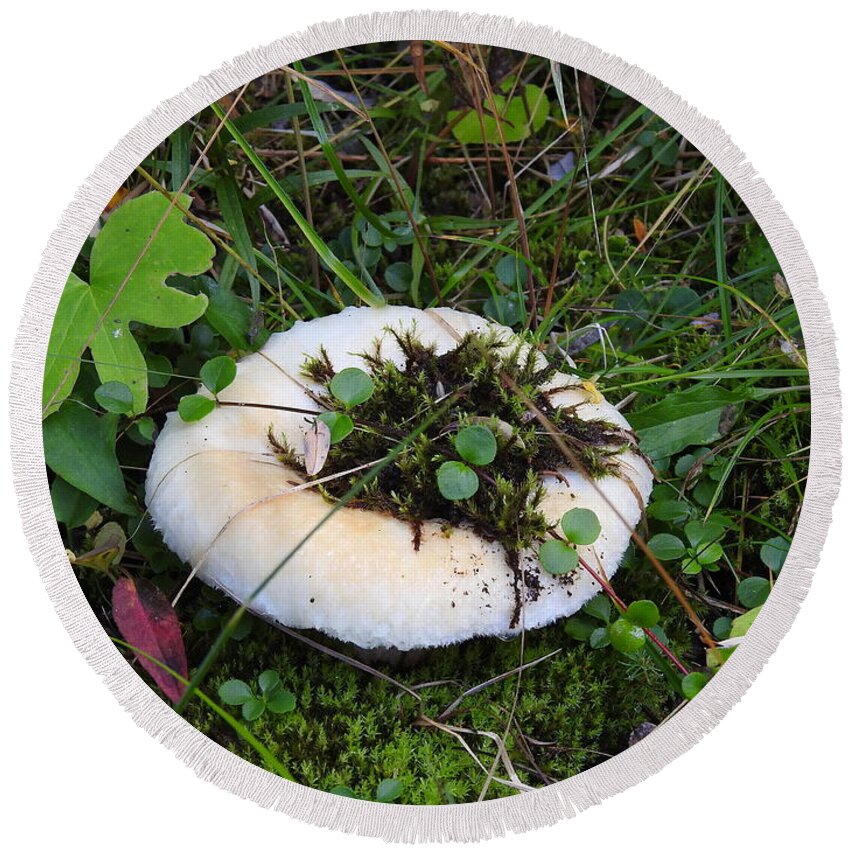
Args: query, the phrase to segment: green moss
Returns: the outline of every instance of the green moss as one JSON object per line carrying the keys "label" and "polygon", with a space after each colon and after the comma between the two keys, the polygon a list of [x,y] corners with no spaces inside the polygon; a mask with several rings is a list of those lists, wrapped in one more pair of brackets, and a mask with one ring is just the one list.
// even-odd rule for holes
{"label": "green moss", "polygon": [[[500,541],[510,555],[546,537],[549,525],[540,508],[544,493],[539,475],[569,464],[552,438],[531,415],[521,396],[506,384],[507,375],[548,418],[579,460],[580,467],[597,477],[617,473],[611,458],[629,444],[629,436],[618,427],[600,420],[584,421],[573,408],[553,407],[544,388],[557,372],[530,349],[527,357],[521,344],[507,345],[495,332],[467,333],[452,350],[438,356],[434,347],[423,344],[414,330],[391,331],[405,358],[402,368],[383,356],[379,342],[360,355],[375,384],[372,396],[354,409],[355,431],[331,448],[326,463],[313,478],[335,476],[319,488],[330,502],[342,497],[358,478],[345,472],[378,460],[416,424],[439,410],[435,420],[352,502],[353,507],[389,513],[411,523],[415,546],[421,522],[437,518],[451,525],[470,523],[483,538]],[[459,459],[452,441],[458,430],[485,417],[497,437],[498,451],[494,462],[478,470],[482,485],[471,499],[451,501],[442,496],[436,484],[437,471],[442,462]],[[328,409],[344,409],[328,389],[336,371],[325,349],[305,358],[302,373],[323,388],[316,398]],[[293,465],[292,453],[274,439],[272,445],[282,462]]]}
{"label": "green moss", "polygon": [[[468,688],[518,666],[521,642],[485,638],[427,652],[422,662],[405,672],[389,668],[385,671],[409,687],[428,682],[444,682],[420,689],[422,703],[392,685],[321,653],[267,625],[256,623],[249,638],[228,647],[204,688],[212,695],[223,681],[234,677],[252,681],[264,668],[278,670],[285,686],[297,695],[297,710],[284,716],[267,713],[252,725],[252,731],[293,773],[300,783],[325,790],[345,784],[359,796],[372,800],[379,781],[393,776],[404,783],[403,804],[430,804],[476,801],[483,785],[484,773],[452,734],[421,723],[422,716],[435,719]],[[625,748],[630,733],[643,721],[659,722],[671,707],[669,692],[652,668],[627,659],[610,649],[594,650],[567,637],[563,622],[525,634],[525,661],[529,661],[559,649],[559,654],[522,673],[513,729],[507,738],[508,751],[521,780],[537,788],[545,783],[540,773],[557,782],[604,760]],[[463,729],[503,734],[517,685],[516,675],[465,699],[447,722]],[[191,703],[186,718],[201,731],[242,757],[261,765],[260,757],[199,702]],[[488,768],[496,749],[491,739],[469,732],[462,738]],[[511,788],[493,783],[487,798],[514,794]],[[319,635],[320,642],[351,655],[352,648]],[[675,621],[664,624],[669,634],[684,634]],[[639,583],[654,585],[643,569]],[[495,775],[506,778],[502,768]],[[527,738],[523,745],[518,730]]]}

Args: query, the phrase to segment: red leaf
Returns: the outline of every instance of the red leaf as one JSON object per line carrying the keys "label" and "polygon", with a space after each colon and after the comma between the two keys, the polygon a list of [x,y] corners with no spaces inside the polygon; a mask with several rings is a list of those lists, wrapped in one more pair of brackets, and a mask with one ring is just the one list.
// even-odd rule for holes
{"label": "red leaf", "polygon": [[[188,679],[188,666],[180,626],[176,613],[166,597],[155,585],[144,579],[120,578],[114,586],[112,595],[113,617],[123,638],[136,649],[156,659],[181,676]],[[179,702],[186,687],[151,659],[136,653],[138,661],[172,702]]]}

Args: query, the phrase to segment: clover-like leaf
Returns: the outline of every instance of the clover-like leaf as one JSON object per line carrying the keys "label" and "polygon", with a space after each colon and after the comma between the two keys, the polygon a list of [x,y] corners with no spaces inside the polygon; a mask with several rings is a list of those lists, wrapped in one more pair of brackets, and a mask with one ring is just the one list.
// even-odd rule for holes
{"label": "clover-like leaf", "polygon": [[494,460],[497,452],[497,442],[491,429],[482,425],[473,425],[460,430],[457,434],[454,441],[455,448],[460,456],[469,463],[479,466],[487,465]]}
{"label": "clover-like leaf", "polygon": [[[514,78],[508,78],[500,86],[504,94],[494,94],[495,105],[486,99],[482,117],[474,108],[452,126],[452,132],[457,140],[467,144],[479,144],[485,141],[494,145],[500,144],[502,139],[508,143],[521,141],[529,136],[532,131],[540,130],[549,113],[550,103],[543,90],[536,85],[527,85],[508,99],[505,95],[510,93],[514,85]],[[451,122],[459,115],[459,111],[450,111],[446,118]]]}
{"label": "clover-like leaf", "polygon": [[583,607],[582,610],[589,615],[606,623],[610,621],[612,611],[612,607],[608,598],[602,594],[598,594],[590,599]]}
{"label": "clover-like leaf", "polygon": [[402,293],[407,292],[410,288],[414,275],[413,270],[410,264],[405,262],[399,262],[389,265],[385,271],[385,279],[387,283],[394,291]]}
{"label": "clover-like leaf", "polygon": [[374,383],[371,377],[364,371],[355,367],[350,367],[342,370],[334,375],[329,388],[332,395],[348,409],[364,402],[370,398],[374,391]]}
{"label": "clover-like leaf", "polygon": [[704,522],[696,520],[687,522],[684,528],[685,534],[691,546],[698,550],[721,539],[725,535],[726,531],[725,527],[721,524],[712,520]]}
{"label": "clover-like leaf", "polygon": [[340,413],[333,411],[330,411],[319,414],[316,418],[324,423],[328,428],[330,432],[330,444],[335,445],[344,439],[353,431],[354,425],[353,420],[346,414]]}
{"label": "clover-like leaf", "polygon": [[437,474],[438,487],[443,497],[451,501],[457,501],[470,498],[478,491],[479,481],[477,474],[465,464],[457,461],[450,461],[442,464],[439,468]]}
{"label": "clover-like leaf", "polygon": [[590,545],[596,540],[601,532],[601,525],[595,512],[589,509],[581,508],[574,508],[563,514],[561,521],[561,527],[568,540],[578,545]]}
{"label": "clover-like leaf", "polygon": [[347,786],[338,785],[331,788],[328,793],[350,798],[357,798],[356,793],[352,789]]}
{"label": "clover-like leaf", "polygon": [[590,635],[589,639],[589,643],[592,649],[599,649],[610,645],[611,643],[607,627],[604,626],[595,628]]}
{"label": "clover-like leaf", "polygon": [[688,674],[684,676],[681,682],[682,693],[689,700],[694,698],[702,689],[708,681],[708,677],[702,672],[697,671]]}
{"label": "clover-like leaf", "polygon": [[243,705],[254,696],[250,686],[244,681],[237,679],[231,679],[226,681],[219,687],[218,692],[219,697],[225,704],[232,705]]}
{"label": "clover-like leaf", "polygon": [[183,396],[178,403],[178,413],[181,419],[186,422],[193,422],[202,419],[214,410],[216,406],[215,400],[200,394],[194,394]]}
{"label": "clover-like leaf", "polygon": [[208,361],[201,367],[200,376],[205,387],[213,394],[217,394],[231,384],[236,377],[237,369],[236,364],[233,359],[227,356],[218,356]]}
{"label": "clover-like leaf", "polygon": [[275,670],[264,670],[258,677],[258,682],[260,689],[264,695],[268,695],[280,685],[280,676]]}
{"label": "clover-like leaf", "polygon": [[759,551],[761,562],[775,573],[779,572],[782,568],[790,550],[790,542],[783,537],[779,536],[774,536],[763,543]]}
{"label": "clover-like leaf", "polygon": [[403,784],[399,779],[392,778],[386,779],[380,782],[376,790],[376,802],[389,803],[399,798],[403,792],[404,788]]}
{"label": "clover-like leaf", "polygon": [[643,647],[646,641],[646,637],[642,628],[623,617],[608,626],[608,636],[613,647],[617,650],[626,654],[635,653]]}
{"label": "clover-like leaf", "polygon": [[766,601],[771,590],[770,582],[766,579],[761,577],[749,577],[742,580],[737,587],[736,594],[739,601],[743,606],[749,609],[760,607]]}
{"label": "clover-like leaf", "polygon": [[659,622],[660,614],[658,607],[650,600],[644,600],[633,601],[628,607],[624,616],[630,622],[644,628],[650,628],[654,626]]}
{"label": "clover-like leaf", "polygon": [[279,687],[270,694],[266,696],[266,706],[271,713],[282,714],[290,712],[295,708],[296,702],[296,698],[294,694],[288,690]]}
{"label": "clover-like leaf", "polygon": [[659,533],[650,538],[647,543],[650,550],[661,561],[676,560],[685,555],[686,548],[680,539],[673,535],[666,533]]}
{"label": "clover-like leaf", "polygon": [[544,569],[551,574],[560,575],[569,573],[576,569],[579,562],[576,550],[560,540],[548,540],[541,545],[538,551],[539,560]]}
{"label": "clover-like leaf", "polygon": [[130,390],[124,383],[112,381],[101,385],[95,389],[94,396],[99,406],[108,412],[120,414],[128,414],[132,409],[133,398]]}
{"label": "clover-like leaf", "polygon": [[242,713],[243,719],[249,722],[256,720],[263,714],[266,708],[266,703],[262,700],[253,696],[243,703],[242,708]]}

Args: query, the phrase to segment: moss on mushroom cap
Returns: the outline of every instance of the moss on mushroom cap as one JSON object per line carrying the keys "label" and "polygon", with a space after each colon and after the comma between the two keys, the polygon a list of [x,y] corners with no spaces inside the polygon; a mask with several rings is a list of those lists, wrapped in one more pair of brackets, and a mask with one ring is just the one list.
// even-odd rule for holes
{"label": "moss on mushroom cap", "polygon": [[[505,444],[490,487],[463,512],[452,515],[416,476],[431,463],[429,452],[446,453],[439,429],[405,456],[412,472],[405,484],[403,462],[364,496],[360,508],[344,507],[309,540],[251,604],[257,614],[290,626],[317,628],[366,648],[391,646],[403,649],[452,643],[477,635],[506,633],[549,623],[578,609],[599,587],[583,572],[560,578],[541,571],[532,543],[570,507],[591,507],[602,520],[603,534],[584,554],[613,574],[651,487],[651,473],[642,459],[621,436],[629,423],[607,402],[591,399],[572,376],[549,372],[509,330],[481,318],[445,309],[424,311],[395,307],[348,309],[274,335],[262,351],[240,361],[237,378],[219,397],[224,401],[245,403],[245,407],[221,406],[200,423],[184,423],[172,414],[157,442],[147,481],[148,506],[168,545],[207,581],[244,600],[327,512],[328,502],[351,486],[345,475],[324,484],[324,493],[308,486],[300,455],[312,418],[267,406],[320,410],[329,403],[329,381],[344,368],[370,366],[378,390],[362,408],[364,421],[402,433],[423,416],[422,400],[464,385],[471,396],[449,414],[457,420],[494,416],[516,430],[525,448]],[[567,432],[570,425],[583,435],[599,432],[597,441],[584,439],[609,474],[594,480],[564,464],[531,428],[522,433],[522,404],[480,376],[506,362]],[[399,437],[356,431],[332,453],[320,476],[374,460],[384,439]],[[495,521],[512,504],[517,522]],[[488,353],[502,349],[508,360],[495,362]],[[556,462],[555,475],[536,475]],[[625,525],[600,494],[618,507]],[[275,455],[288,445],[283,464]]]}

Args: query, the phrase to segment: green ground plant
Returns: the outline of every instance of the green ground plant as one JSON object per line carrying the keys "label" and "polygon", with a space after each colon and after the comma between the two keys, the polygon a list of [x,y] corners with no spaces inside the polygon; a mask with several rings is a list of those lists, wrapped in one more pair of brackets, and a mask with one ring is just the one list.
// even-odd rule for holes
{"label": "green ground plant", "polygon": [[[191,582],[176,606],[190,675],[176,679],[189,696],[178,704],[190,723],[241,756],[314,787],[382,802],[453,803],[509,794],[562,779],[614,755],[699,692],[746,634],[781,572],[804,496],[809,442],[809,400],[805,349],[794,303],[768,242],[732,188],[687,140],[627,94],[549,60],[497,48],[424,42],[420,53],[406,44],[370,44],[318,56],[270,73],[193,117],[156,148],[130,175],[81,251],[60,302],[50,339],[44,385],[44,446],[56,518],[87,599],[123,652],[141,657],[120,634],[110,606],[115,581],[148,582],[171,600],[185,580],[186,567],[167,549],[144,511],[143,480],[158,430],[171,410],[190,422],[209,414],[234,376],[240,357],[261,347],[271,334],[353,304],[444,305],[484,315],[509,326],[560,368],[571,367],[590,395],[600,390],[625,413],[657,475],[639,538],[609,587],[574,616],[510,642],[486,638],[423,654],[410,669],[362,665],[353,649],[320,635],[279,630],[255,619],[200,582]],[[416,436],[439,462],[409,466],[408,502],[390,506],[398,515],[428,502],[434,516],[474,504],[481,471],[519,483],[497,425],[470,420],[448,436],[425,430]],[[354,423],[365,418],[391,427],[402,414],[388,403],[401,386],[413,407],[437,387],[425,368],[419,390],[377,359],[358,370],[322,375],[319,351],[311,367],[331,402],[320,423],[329,431],[327,471],[379,450]],[[592,533],[591,517],[566,517],[557,538],[545,541],[531,505],[525,535],[540,545],[543,566],[555,573],[581,568],[572,546]],[[516,430],[530,455],[549,452],[522,423],[523,405],[482,379],[494,416]],[[604,474],[604,452],[584,433],[584,464]],[[389,510],[377,479],[355,496]],[[325,492],[330,500],[342,498],[353,482],[343,479]],[[530,393],[543,377],[514,374]]]}

